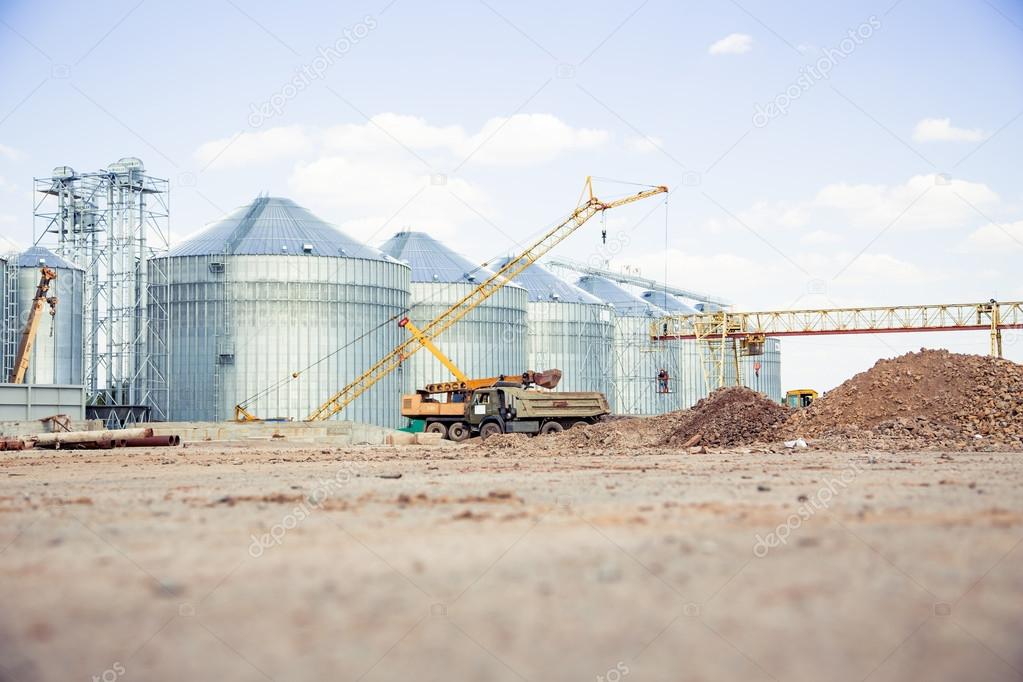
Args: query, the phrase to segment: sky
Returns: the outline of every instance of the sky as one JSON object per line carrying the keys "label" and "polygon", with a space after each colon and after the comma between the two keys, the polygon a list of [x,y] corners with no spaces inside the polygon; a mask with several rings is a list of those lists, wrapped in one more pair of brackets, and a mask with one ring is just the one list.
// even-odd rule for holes
{"label": "sky", "polygon": [[[611,211],[583,227],[553,253],[723,296],[740,311],[1023,300],[1019,271],[1023,244],[1023,3],[1007,0],[893,0],[834,3],[759,0],[684,2],[630,0],[617,3],[381,0],[339,3],[139,0],[49,4],[0,1],[0,244],[26,246],[34,240],[32,181],[60,165],[94,171],[128,155],[143,159],[150,174],[170,180],[172,241],[180,241],[261,193],[290,197],[355,237],[376,246],[401,229],[426,230],[477,262],[512,253],[571,211],[589,174],[600,197],[620,197],[645,185],[668,185],[671,194]],[[783,386],[829,389],[878,360],[927,346],[986,354],[989,340],[984,332],[791,338],[782,342]],[[1023,362],[1023,332],[1006,332],[1006,356]]]}

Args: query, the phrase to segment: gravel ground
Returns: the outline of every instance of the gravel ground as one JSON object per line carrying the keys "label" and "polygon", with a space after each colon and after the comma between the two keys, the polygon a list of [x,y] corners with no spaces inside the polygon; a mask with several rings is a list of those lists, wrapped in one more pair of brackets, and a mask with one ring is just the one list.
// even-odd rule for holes
{"label": "gravel ground", "polygon": [[1023,675],[1023,477],[1019,453],[744,452],[605,454],[596,450],[526,455],[477,447],[313,449],[268,443],[143,451],[0,453],[0,681],[48,680],[608,680],[1017,680]]}

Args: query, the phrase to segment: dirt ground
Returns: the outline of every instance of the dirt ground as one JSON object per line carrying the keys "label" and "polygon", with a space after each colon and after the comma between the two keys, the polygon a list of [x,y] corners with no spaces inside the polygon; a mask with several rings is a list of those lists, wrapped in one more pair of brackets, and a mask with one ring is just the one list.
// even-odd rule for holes
{"label": "dirt ground", "polygon": [[473,447],[324,449],[265,443],[138,451],[0,453],[0,680],[431,680],[1018,680],[1023,674],[1023,474],[1019,452],[917,453],[715,450],[702,455],[675,451],[606,454],[597,449],[517,455],[514,450]]}

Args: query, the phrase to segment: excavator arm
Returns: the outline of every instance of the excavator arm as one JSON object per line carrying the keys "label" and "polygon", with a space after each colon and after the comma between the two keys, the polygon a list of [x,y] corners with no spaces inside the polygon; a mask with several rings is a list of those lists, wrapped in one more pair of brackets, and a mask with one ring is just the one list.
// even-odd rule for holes
{"label": "excavator arm", "polygon": [[45,305],[49,304],[51,317],[55,315],[58,301],[57,297],[48,295],[51,282],[57,278],[56,270],[46,267],[40,267],[40,280],[19,343],[14,364],[9,379],[9,383],[22,384],[30,362],[32,350],[41,320],[42,310]]}

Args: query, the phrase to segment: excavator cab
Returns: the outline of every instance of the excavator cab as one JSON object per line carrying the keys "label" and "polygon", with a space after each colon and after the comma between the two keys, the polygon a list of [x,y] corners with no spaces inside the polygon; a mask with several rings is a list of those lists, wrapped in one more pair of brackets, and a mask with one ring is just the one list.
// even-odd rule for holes
{"label": "excavator cab", "polygon": [[802,409],[810,406],[818,397],[818,393],[812,389],[795,389],[787,392],[784,401],[784,405],[791,408]]}

